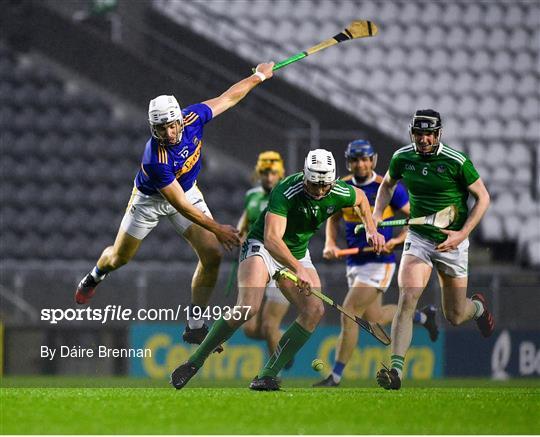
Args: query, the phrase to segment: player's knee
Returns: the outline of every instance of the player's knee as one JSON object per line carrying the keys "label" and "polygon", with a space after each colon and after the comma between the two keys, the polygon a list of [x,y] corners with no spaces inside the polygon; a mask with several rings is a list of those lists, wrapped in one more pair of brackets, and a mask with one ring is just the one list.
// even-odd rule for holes
{"label": "player's knee", "polygon": [[401,296],[401,311],[409,312],[413,312],[416,308],[418,302],[418,298],[415,293],[411,292],[404,292]]}
{"label": "player's knee", "polygon": [[324,315],[325,311],[324,306],[321,301],[318,301],[307,307],[302,311],[307,320],[311,321],[312,323],[317,324],[321,320]]}
{"label": "player's knee", "polygon": [[206,269],[218,269],[222,259],[222,253],[220,247],[210,247],[201,252],[199,256],[202,266]]}

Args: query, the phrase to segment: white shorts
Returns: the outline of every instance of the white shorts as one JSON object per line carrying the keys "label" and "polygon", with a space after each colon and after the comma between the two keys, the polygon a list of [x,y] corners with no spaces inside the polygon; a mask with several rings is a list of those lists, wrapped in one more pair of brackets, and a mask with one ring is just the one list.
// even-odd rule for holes
{"label": "white shorts", "polygon": [[[135,186],[124,216],[120,226],[123,231],[140,240],[144,239],[157,225],[162,217],[167,217],[178,234],[182,235],[193,223],[177,211],[161,194],[149,195],[142,194]],[[190,203],[209,217],[213,217],[204,200],[202,193],[195,184],[185,194]]]}
{"label": "white shorts", "polygon": [[[272,278],[276,271],[282,269],[284,266],[275,260],[264,246],[263,243],[255,239],[248,239],[243,243],[240,258],[240,262],[252,256],[260,256],[263,260],[271,280],[267,284],[267,291],[272,282]],[[306,268],[315,269],[310,256],[309,250],[307,250],[305,256],[298,261]]]}
{"label": "white shorts", "polygon": [[436,252],[437,243],[427,239],[414,232],[409,231],[404,244],[403,255],[411,255],[415,256],[423,261],[431,267],[435,266],[437,270],[451,277],[464,277],[468,276],[468,256],[469,240],[467,239],[458,245],[457,249],[446,252]]}
{"label": "white shorts", "polygon": [[380,291],[384,292],[388,289],[394,274],[396,267],[396,263],[367,263],[363,265],[353,266],[347,266],[347,279],[349,288],[353,287],[355,282],[359,282],[375,288]]}

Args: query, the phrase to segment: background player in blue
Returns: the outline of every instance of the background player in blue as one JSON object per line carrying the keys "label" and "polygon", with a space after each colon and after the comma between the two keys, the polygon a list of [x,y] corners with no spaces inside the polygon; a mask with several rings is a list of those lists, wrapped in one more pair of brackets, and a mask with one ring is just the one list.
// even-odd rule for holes
{"label": "background player in blue", "polygon": [[[384,235],[386,243],[380,256],[373,252],[361,252],[357,255],[347,255],[347,277],[349,289],[343,304],[347,310],[370,321],[386,324],[392,321],[397,309],[397,304],[382,305],[382,296],[391,282],[396,266],[396,259],[393,251],[395,247],[403,243],[407,232],[405,228],[398,236],[393,238],[392,228],[380,228],[380,233]],[[374,172],[378,156],[369,141],[360,139],[350,142],[345,153],[348,171],[352,173],[343,179],[349,184],[364,191],[372,209],[382,178]],[[337,259],[337,239],[341,218],[345,220],[347,247],[365,249],[371,247],[366,240],[365,232],[355,236],[354,227],[362,221],[353,208],[344,208],[341,212],[329,217],[326,226],[326,240],[323,255],[325,259]],[[342,316],[341,321],[341,330],[336,349],[335,362],[330,376],[313,385],[317,387],[335,387],[339,385],[345,367],[352,355],[358,342],[359,330],[357,324]],[[392,219],[397,210],[408,216],[410,211],[408,194],[402,186],[398,185],[388,206],[384,213],[384,219]],[[430,305],[415,313],[414,320],[427,328],[433,341],[438,338],[438,329],[435,322],[435,308]]]}
{"label": "background player in blue", "polygon": [[[142,241],[163,217],[168,218],[179,235],[183,236],[195,251],[199,259],[192,281],[191,309],[195,306],[205,307],[208,303],[217,279],[221,257],[221,245],[228,250],[240,243],[238,232],[234,226],[218,224],[213,218],[196,183],[197,176],[201,168],[201,157],[203,128],[206,123],[237,104],[256,86],[272,76],[273,63],[265,63],[257,66],[255,73],[235,84],[218,97],[190,106],[182,110],[174,96],[161,95],[150,101],[148,113],[151,135],[145,147],[140,168],[135,178],[133,191],[114,244],[104,249],[95,267],[80,281],[75,294],[76,303],[86,304],[95,293],[96,286],[112,271],[129,262],[137,251]],[[197,319],[191,313],[182,339],[190,343],[201,343],[208,330],[203,319]]]}

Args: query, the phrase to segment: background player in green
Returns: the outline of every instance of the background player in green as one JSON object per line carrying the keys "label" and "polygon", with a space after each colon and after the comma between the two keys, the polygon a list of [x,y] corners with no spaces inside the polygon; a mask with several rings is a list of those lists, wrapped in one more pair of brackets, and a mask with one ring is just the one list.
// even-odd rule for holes
{"label": "background player in green", "polygon": [[[392,326],[392,348],[391,369],[383,368],[377,374],[378,384],[386,389],[397,389],[401,387],[402,372],[405,356],[412,338],[412,322],[417,303],[429,279],[433,266],[436,266],[442,293],[442,307],[445,318],[453,325],[459,325],[474,318],[483,336],[488,338],[494,331],[494,322],[483,295],[478,293],[467,299],[469,234],[477,226],[489,205],[489,195],[473,164],[466,155],[440,142],[442,127],[440,114],[433,110],[417,110],[409,127],[412,143],[397,150],[392,157],[388,171],[378,191],[373,217],[376,222],[380,222],[399,179],[403,179],[409,192],[412,218],[431,214],[451,205],[455,205],[458,211],[455,221],[444,231],[429,225],[414,225],[410,227],[405,243],[398,276],[400,292],[398,307]],[[473,208],[468,212],[467,200],[471,193],[475,200]]]}
{"label": "background player in green", "polygon": [[[247,191],[244,204],[244,211],[239,221],[238,227],[241,239],[244,240],[253,225],[261,213],[267,206],[270,193],[277,183],[284,178],[285,171],[282,157],[277,151],[266,151],[259,154],[254,171],[254,177],[259,185]],[[289,308],[290,303],[277,286],[273,278],[268,284],[265,291],[265,299],[256,315],[243,324],[243,329],[246,335],[251,338],[266,340],[270,355],[275,351],[282,334],[280,327],[282,321]],[[286,370],[292,366],[292,360],[285,366]],[[235,270],[232,274],[237,275]]]}
{"label": "background player in green", "polygon": [[275,352],[249,387],[254,390],[279,390],[278,373],[306,342],[324,314],[323,302],[309,293],[312,287],[320,288],[320,279],[310,259],[308,244],[313,235],[328,217],[347,206],[358,206],[366,228],[367,238],[373,245],[376,252],[380,252],[384,245],[384,237],[377,232],[372,218],[368,200],[362,191],[336,179],[335,159],[328,150],[317,149],[309,152],[306,158],[303,172],[293,174],[278,184],[271,193],[268,206],[258,218],[242,247],[241,260],[238,273],[239,293],[236,305],[242,309],[242,317],[238,320],[222,318],[215,322],[207,337],[187,362],[179,366],[171,375],[171,382],[175,388],[180,389],[193,377],[213,350],[231,337],[247,318],[253,317],[259,310],[265,288],[275,272],[284,267],[294,272],[299,280],[297,285],[288,280],[280,279],[278,285],[287,298],[298,308],[299,316],[282,336]]}

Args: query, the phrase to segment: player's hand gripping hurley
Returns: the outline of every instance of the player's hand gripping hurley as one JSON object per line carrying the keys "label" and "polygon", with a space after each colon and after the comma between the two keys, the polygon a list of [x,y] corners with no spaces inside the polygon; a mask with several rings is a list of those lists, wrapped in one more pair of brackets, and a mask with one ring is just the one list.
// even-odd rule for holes
{"label": "player's hand gripping hurley", "polygon": [[[442,210],[428,216],[384,221],[379,223],[377,227],[391,227],[413,225],[430,225],[444,229],[451,225],[455,219],[457,214],[457,209],[454,205],[450,205]],[[354,232],[356,234],[365,229],[365,225],[361,224],[355,227]]]}
{"label": "player's hand gripping hurley", "polygon": [[277,70],[302,59],[317,52],[344,41],[360,38],[374,36],[379,32],[377,27],[372,21],[359,20],[353,22],[341,32],[333,37],[326,40],[320,43],[286,59],[274,65],[273,71]]}
{"label": "player's hand gripping hurley", "polygon": [[[316,289],[310,289],[311,293],[329,305],[331,305],[347,317],[355,322],[363,329],[368,332],[384,345],[390,345],[391,339],[384,330],[378,323],[371,323],[357,316],[351,314],[340,305],[335,303],[332,299]],[[296,275],[286,268],[282,268],[274,274],[273,279],[286,278],[297,284],[298,279]]]}

